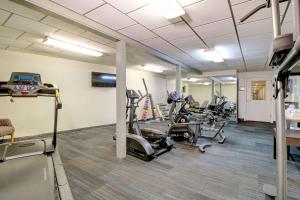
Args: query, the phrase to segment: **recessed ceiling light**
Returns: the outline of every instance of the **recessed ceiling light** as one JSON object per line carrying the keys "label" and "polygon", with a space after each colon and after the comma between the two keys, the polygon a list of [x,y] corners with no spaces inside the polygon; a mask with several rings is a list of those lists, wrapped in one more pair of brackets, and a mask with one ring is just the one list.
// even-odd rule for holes
{"label": "recessed ceiling light", "polygon": [[147,65],[142,66],[144,70],[158,73],[162,73],[165,69],[159,66],[150,64],[145,64]]}
{"label": "recessed ceiling light", "polygon": [[47,37],[44,42],[45,44],[57,47],[63,49],[64,49],[75,52],[91,56],[99,57],[103,55],[104,54],[98,51],[92,50],[82,46],[76,45],[63,41],[54,38],[48,37]]}
{"label": "recessed ceiling light", "polygon": [[206,59],[210,61],[217,62],[217,63],[220,62],[224,62],[224,60],[218,52],[214,49],[203,49],[202,52],[205,58]]}
{"label": "recessed ceiling light", "polygon": [[177,0],[152,0],[150,4],[150,6],[152,6],[154,10],[158,12],[167,19],[170,19],[178,17],[185,14],[185,12],[184,10],[178,2]]}

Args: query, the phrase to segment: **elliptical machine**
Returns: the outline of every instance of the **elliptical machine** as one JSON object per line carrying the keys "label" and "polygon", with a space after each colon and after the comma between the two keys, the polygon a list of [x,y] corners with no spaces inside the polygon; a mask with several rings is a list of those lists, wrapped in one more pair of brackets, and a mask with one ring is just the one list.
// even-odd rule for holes
{"label": "elliptical machine", "polygon": [[138,90],[139,94],[134,90],[128,90],[127,88],[126,94],[127,98],[126,113],[127,118],[129,116],[128,128],[127,143],[127,154],[137,157],[141,159],[149,161],[158,156],[162,154],[171,150],[173,146],[174,142],[170,138],[167,133],[161,131],[156,129],[148,128],[140,128],[136,113],[136,109],[139,107],[139,103],[149,94],[142,95]]}
{"label": "elliptical machine", "polygon": [[178,103],[182,103],[184,102],[179,96],[176,91],[169,93],[167,102],[172,105],[171,106],[169,116],[171,124],[169,129],[168,134],[174,141],[183,143],[188,144],[199,149],[200,152],[204,153],[206,147],[211,146],[211,144],[205,144],[201,145],[197,144],[199,138],[201,134],[201,122],[195,122],[181,121],[178,117],[177,119],[177,114],[174,115],[175,110],[177,102]]}

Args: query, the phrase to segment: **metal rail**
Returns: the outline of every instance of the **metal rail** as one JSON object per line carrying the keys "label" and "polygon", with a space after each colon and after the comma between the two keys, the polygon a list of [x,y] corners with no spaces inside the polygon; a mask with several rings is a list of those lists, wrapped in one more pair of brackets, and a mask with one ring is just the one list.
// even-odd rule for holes
{"label": "metal rail", "polygon": [[[243,23],[244,22],[256,13],[261,10],[261,9],[270,7],[270,6],[269,2],[262,4],[258,6],[252,10],[250,12],[240,19],[240,23]],[[279,0],[279,3],[282,3],[287,1],[289,0]]]}

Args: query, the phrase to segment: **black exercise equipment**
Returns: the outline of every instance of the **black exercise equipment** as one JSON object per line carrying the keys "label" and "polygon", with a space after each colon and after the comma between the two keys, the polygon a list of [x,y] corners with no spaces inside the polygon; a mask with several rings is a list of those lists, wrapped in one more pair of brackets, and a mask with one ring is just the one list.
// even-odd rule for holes
{"label": "black exercise equipment", "polygon": [[55,104],[54,127],[52,138],[47,138],[31,140],[27,140],[13,143],[0,144],[0,159],[3,163],[0,163],[0,181],[3,187],[0,187],[0,199],[11,200],[25,199],[38,200],[42,199],[49,200],[60,199],[71,200],[73,199],[60,157],[58,151],[56,150],[57,138],[57,130],[58,110],[62,108],[62,104],[60,98],[59,88],[52,84],[43,84],[39,74],[18,72],[13,72],[9,82],[0,82],[0,97],[24,98],[33,97],[50,97],[55,98]]}
{"label": "black exercise equipment", "polygon": [[[170,138],[167,133],[155,129],[149,128],[140,128],[136,113],[136,109],[138,108],[139,104],[148,94],[142,95],[138,90],[139,94],[134,90],[127,90],[126,94],[127,98],[126,115],[129,116],[128,128],[127,143],[127,153],[133,156],[140,158],[144,160],[150,160],[162,154],[171,150],[173,146],[173,142]],[[136,126],[133,125],[136,124]]]}
{"label": "black exercise equipment", "polygon": [[176,142],[180,142],[191,145],[191,146],[196,147],[201,151],[199,152],[205,152],[205,148],[209,146],[210,146],[210,144],[206,144],[202,145],[197,144],[199,138],[201,134],[201,127],[202,122],[188,122],[184,121],[185,119],[186,118],[181,118],[174,116],[175,109],[177,104],[179,103],[183,103],[184,102],[175,91],[170,93],[169,93],[167,102],[172,105],[171,106],[169,114],[170,122],[171,122],[168,133],[171,138]]}

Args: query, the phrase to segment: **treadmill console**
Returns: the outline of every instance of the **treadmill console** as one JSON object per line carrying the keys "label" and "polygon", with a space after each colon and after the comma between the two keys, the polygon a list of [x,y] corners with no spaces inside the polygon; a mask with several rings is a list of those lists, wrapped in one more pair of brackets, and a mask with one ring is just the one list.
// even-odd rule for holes
{"label": "treadmill console", "polygon": [[139,99],[140,97],[138,93],[134,90],[128,90],[128,88],[126,92],[127,98],[132,99]]}
{"label": "treadmill console", "polygon": [[10,80],[7,82],[0,82],[0,95],[18,97],[36,97],[43,94],[50,95],[55,95],[58,90],[58,88],[51,84],[44,84],[42,83],[40,74],[31,73],[23,72],[13,72],[11,75]]}

